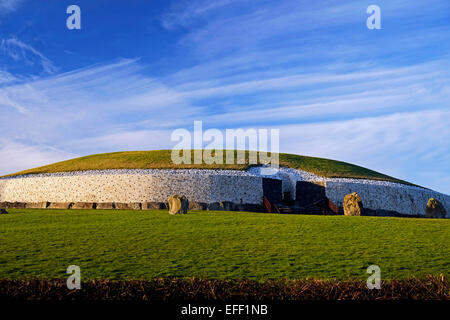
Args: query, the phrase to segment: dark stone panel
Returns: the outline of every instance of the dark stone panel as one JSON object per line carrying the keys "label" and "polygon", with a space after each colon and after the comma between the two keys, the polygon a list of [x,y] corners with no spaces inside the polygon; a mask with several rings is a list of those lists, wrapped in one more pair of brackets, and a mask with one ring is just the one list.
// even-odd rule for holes
{"label": "dark stone panel", "polygon": [[161,202],[148,202],[142,204],[142,210],[163,210],[168,209],[167,205],[165,203]]}
{"label": "dark stone panel", "polygon": [[73,203],[72,202],[51,202],[48,207],[50,209],[71,209],[73,205]]}
{"label": "dark stone panel", "polygon": [[282,201],[282,181],[277,179],[268,178],[264,178],[262,179],[263,189],[263,195],[267,198],[270,203],[281,203]]}
{"label": "dark stone panel", "polygon": [[298,206],[305,207],[309,206],[324,199],[325,199],[326,195],[325,191],[325,187],[321,185],[309,182],[301,181],[297,181],[296,186],[296,203]]}
{"label": "dark stone panel", "polygon": [[72,205],[72,209],[96,209],[96,203],[90,202],[77,202]]}
{"label": "dark stone panel", "polygon": [[222,202],[214,202],[209,204],[208,206],[208,210],[215,211],[234,211],[234,205],[232,202],[224,201]]}
{"label": "dark stone panel", "polygon": [[26,207],[26,203],[24,202],[0,202],[0,208],[7,209],[25,209]]}
{"label": "dark stone panel", "polygon": [[96,209],[115,209],[115,204],[111,202],[107,202],[103,203],[97,203]]}
{"label": "dark stone panel", "polygon": [[208,209],[208,205],[207,203],[199,202],[189,202],[189,210],[206,210]]}
{"label": "dark stone panel", "polygon": [[36,203],[28,203],[26,204],[26,208],[33,209],[43,209],[47,208],[50,204],[50,202],[38,202]]}
{"label": "dark stone panel", "polygon": [[116,209],[125,210],[141,210],[142,208],[142,204],[140,203],[115,203],[115,207]]}

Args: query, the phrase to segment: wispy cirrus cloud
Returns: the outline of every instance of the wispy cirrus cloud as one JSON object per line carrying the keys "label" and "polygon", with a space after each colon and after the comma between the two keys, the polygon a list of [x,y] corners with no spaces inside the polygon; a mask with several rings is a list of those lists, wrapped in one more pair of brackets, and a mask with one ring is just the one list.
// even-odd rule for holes
{"label": "wispy cirrus cloud", "polygon": [[[0,123],[11,145],[49,146],[67,153],[52,153],[60,158],[67,155],[114,151],[171,148],[170,134],[172,130],[179,127],[190,128],[194,120],[203,120],[205,127],[229,128],[244,127],[277,127],[282,129],[282,151],[327,157],[362,164],[407,179],[409,173],[399,169],[409,157],[416,159],[416,163],[425,163],[439,159],[443,164],[450,139],[448,116],[449,109],[448,100],[450,91],[446,79],[450,79],[446,62],[440,61],[403,68],[371,68],[350,73],[325,72],[298,74],[274,79],[269,72],[265,78],[251,81],[238,77],[218,78],[211,82],[191,81],[188,76],[185,83],[170,78],[158,79],[145,75],[146,67],[137,60],[124,59],[113,63],[92,66],[66,73],[4,86],[0,90],[0,104],[3,108]],[[211,108],[210,100],[212,96],[217,105],[223,107]],[[247,104],[246,99],[248,95],[255,97],[252,104]],[[379,158],[389,158],[389,166]],[[352,153],[348,151],[347,145],[352,145]],[[433,182],[429,181],[423,185],[433,186]],[[25,112],[16,106],[24,106]]]}
{"label": "wispy cirrus cloud", "polygon": [[[176,128],[192,129],[193,120],[203,120],[204,128],[281,128],[281,151],[333,158],[365,166],[448,193],[449,168],[450,86],[449,44],[445,40],[450,34],[448,19],[450,2],[442,0],[433,0],[429,2],[400,0],[380,1],[384,29],[372,32],[365,28],[366,10],[371,1],[275,1],[195,0],[172,3],[170,10],[159,13],[165,32],[173,36],[171,46],[182,53],[180,65],[165,52],[165,63],[173,64],[168,72],[152,59],[127,59],[105,62],[62,73],[42,65],[46,52],[33,51],[17,38],[5,37],[5,52],[11,60],[32,61],[44,71],[38,76],[18,76],[5,67],[0,76],[0,123],[5,141],[0,150],[11,150],[36,146],[46,151],[48,161],[79,155],[109,151],[171,148],[170,133]],[[10,169],[0,167],[0,172],[7,173]]]}
{"label": "wispy cirrus cloud", "polygon": [[0,43],[0,51],[7,55],[15,61],[18,62],[23,62],[30,65],[38,64],[41,66],[44,73],[51,74],[55,73],[57,69],[50,59],[49,59],[43,54],[37,50],[32,46],[21,41],[15,37],[13,37],[6,39],[2,39]]}
{"label": "wispy cirrus cloud", "polygon": [[218,0],[214,1],[202,0],[187,1],[183,0],[175,3],[171,7],[171,9],[164,13],[161,19],[162,24],[165,28],[169,29],[173,29],[177,27],[184,27],[192,23],[196,19],[205,15],[213,11],[221,9],[226,6],[234,4],[238,2],[242,5],[243,2],[250,2],[250,0]]}
{"label": "wispy cirrus cloud", "polygon": [[0,172],[5,173],[10,173],[20,171],[26,168],[30,168],[45,165],[56,161],[60,161],[75,157],[78,155],[44,145],[35,145],[37,144],[30,145],[26,143],[22,143],[3,138],[0,138],[0,157],[2,160],[0,163]]}
{"label": "wispy cirrus cloud", "polygon": [[428,187],[449,194],[450,190],[444,181],[449,181],[449,176],[445,173],[450,172],[450,128],[448,119],[450,119],[450,108],[445,109],[425,110],[414,112],[396,113],[374,117],[364,117],[348,120],[286,125],[280,127],[281,144],[280,148],[284,151],[294,150],[298,153],[321,157],[336,159],[358,164],[390,175],[407,179],[414,171],[414,179],[409,179],[420,185]]}

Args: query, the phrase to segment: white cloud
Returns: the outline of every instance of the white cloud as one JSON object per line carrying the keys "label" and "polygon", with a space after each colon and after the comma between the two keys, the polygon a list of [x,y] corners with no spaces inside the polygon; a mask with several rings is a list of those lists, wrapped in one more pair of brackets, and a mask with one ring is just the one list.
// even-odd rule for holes
{"label": "white cloud", "polygon": [[217,10],[234,3],[240,2],[240,4],[246,0],[217,0],[213,1],[205,0],[195,0],[187,1],[177,1],[172,7],[169,11],[164,14],[161,20],[163,26],[167,29],[172,29],[178,26],[185,26],[189,24],[194,20],[212,11]]}
{"label": "white cloud", "polygon": [[65,160],[76,157],[77,155],[43,145],[29,145],[8,140],[2,138],[0,141],[0,175],[6,174],[49,164],[56,162]]}
{"label": "white cloud", "polygon": [[368,118],[297,125],[280,126],[281,151],[286,152],[335,159],[361,165],[384,173],[450,194],[450,187],[441,181],[449,179],[448,172],[450,172],[450,156],[448,152],[450,148],[450,108],[443,110],[428,110],[416,112],[394,114]]}
{"label": "white cloud", "polygon": [[29,64],[39,63],[45,73],[50,74],[56,73],[57,69],[51,61],[45,56],[40,52],[30,45],[25,43],[14,37],[6,39],[3,39],[0,44],[0,50],[10,56],[13,60],[18,61],[22,61]]}
{"label": "white cloud", "polygon": [[76,153],[82,153],[86,146],[75,142],[91,138],[106,136],[111,138],[124,131],[146,130],[162,130],[181,125],[194,115],[200,113],[200,109],[187,103],[177,91],[166,86],[162,82],[142,74],[142,68],[136,60],[121,60],[115,63],[95,66],[54,76],[17,83],[0,88],[0,124],[10,138],[15,140],[19,139],[36,144],[59,146]]}
{"label": "white cloud", "polygon": [[24,79],[12,80],[9,74],[4,74],[5,83],[0,89],[0,123],[5,141],[0,148],[3,174],[63,159],[76,155],[115,151],[171,148],[175,144],[169,140],[171,131],[176,128],[191,128],[194,120],[204,120],[204,127],[231,128],[251,126],[258,128],[273,127],[281,128],[281,151],[338,159],[361,165],[445,192],[450,192],[442,183],[448,175],[450,159],[448,154],[450,137],[449,74],[448,62],[440,61],[408,67],[383,67],[354,65],[355,70],[350,72],[331,65],[319,72],[294,70],[283,76],[277,75],[277,69],[263,72],[248,72],[244,75],[232,76],[219,72],[216,77],[197,79],[196,70],[205,70],[211,67],[202,66],[161,79],[149,76],[139,60],[124,59],[113,63],[93,66],[70,72],[31,80]]}

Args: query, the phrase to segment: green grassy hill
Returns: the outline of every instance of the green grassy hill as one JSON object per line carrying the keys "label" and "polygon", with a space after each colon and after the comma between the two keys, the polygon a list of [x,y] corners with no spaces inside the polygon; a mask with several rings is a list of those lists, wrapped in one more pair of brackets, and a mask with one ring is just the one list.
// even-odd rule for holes
{"label": "green grassy hill", "polygon": [[[247,151],[246,164],[183,164],[177,165],[172,162],[171,157],[171,150],[156,150],[154,151],[140,151],[120,152],[97,154],[64,161],[7,175],[11,176],[27,174],[79,171],[94,170],[117,169],[221,169],[244,170],[249,168],[248,159],[249,152]],[[350,178],[382,180],[410,184],[406,182],[363,167],[344,162],[321,158],[296,155],[292,154],[280,153],[279,158],[281,166],[304,170],[324,177],[333,178]]]}

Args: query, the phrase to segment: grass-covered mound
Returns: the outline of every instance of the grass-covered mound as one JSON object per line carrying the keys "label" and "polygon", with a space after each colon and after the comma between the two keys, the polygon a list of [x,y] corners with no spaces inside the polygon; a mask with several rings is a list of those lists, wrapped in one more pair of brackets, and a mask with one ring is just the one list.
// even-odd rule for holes
{"label": "grass-covered mound", "polygon": [[0,279],[67,279],[66,269],[70,265],[79,265],[84,280],[95,279],[125,280],[176,277],[198,277],[212,279],[251,279],[259,281],[267,279],[345,279],[349,277],[365,281],[368,276],[367,267],[374,264],[380,267],[382,280],[445,275],[449,276],[450,264],[450,243],[447,238],[450,233],[450,220],[433,219],[290,215],[255,213],[217,212],[203,212],[193,211],[185,215],[170,216],[167,211],[140,211],[74,210],[29,210],[11,209],[9,214],[0,215]]}
{"label": "grass-covered mound", "polygon": [[[248,160],[249,158],[247,150],[246,164],[178,164],[174,164],[171,159],[171,150],[156,150],[152,151],[137,151],[97,154],[73,159],[15,173],[6,176],[11,176],[27,174],[64,172],[94,170],[119,169],[223,169],[244,170],[249,168]],[[324,177],[333,178],[352,178],[381,180],[397,182],[408,184],[409,183],[383,174],[363,167],[344,162],[321,158],[297,155],[293,154],[280,153],[279,156],[280,165],[287,167],[304,170]],[[225,151],[224,153],[224,163],[225,163]],[[191,159],[194,159],[193,154]]]}

